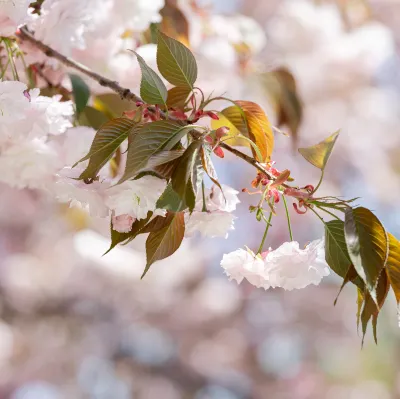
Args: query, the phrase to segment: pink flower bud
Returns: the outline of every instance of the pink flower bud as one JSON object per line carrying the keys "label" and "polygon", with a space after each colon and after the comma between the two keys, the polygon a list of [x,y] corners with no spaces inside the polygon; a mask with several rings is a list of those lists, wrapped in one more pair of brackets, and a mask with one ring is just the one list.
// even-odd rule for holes
{"label": "pink flower bud", "polygon": [[122,214],[124,215],[114,216],[112,217],[112,221],[113,229],[118,232],[123,233],[128,233],[132,228],[133,223],[136,219],[127,214]]}
{"label": "pink flower bud", "polygon": [[137,106],[135,107],[141,107],[144,103],[141,101],[137,101],[135,105]]}
{"label": "pink flower bud", "polygon": [[207,111],[205,114],[210,117],[210,118],[215,120],[219,120],[219,118],[217,114],[211,111]]}
{"label": "pink flower bud", "polygon": [[218,140],[219,139],[229,134],[230,128],[226,126],[225,126],[218,128],[215,133]]}
{"label": "pink flower bud", "polygon": [[224,158],[224,152],[221,147],[218,147],[214,149],[214,154],[219,157],[222,158]]}
{"label": "pink flower bud", "polygon": [[209,144],[213,145],[214,143],[214,141],[212,137],[210,136],[206,136],[205,139]]}
{"label": "pink flower bud", "polygon": [[197,119],[201,117],[204,113],[204,111],[202,110],[197,110],[195,113],[195,118]]}
{"label": "pink flower bud", "polygon": [[310,193],[314,192],[314,186],[312,185],[307,185],[303,188]]}

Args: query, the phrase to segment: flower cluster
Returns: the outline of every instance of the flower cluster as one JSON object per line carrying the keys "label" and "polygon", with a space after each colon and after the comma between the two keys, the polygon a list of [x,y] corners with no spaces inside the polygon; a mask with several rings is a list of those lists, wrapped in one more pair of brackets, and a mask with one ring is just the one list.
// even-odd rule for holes
{"label": "flower cluster", "polygon": [[311,284],[318,285],[325,276],[329,275],[329,267],[325,260],[324,240],[316,240],[307,245],[304,249],[299,248],[299,243],[294,241],[285,243],[275,250],[269,249],[270,250],[257,255],[248,249],[239,249],[223,256],[221,265],[225,272],[230,278],[240,283],[245,279],[251,284],[259,288],[261,287],[265,289],[279,287],[286,290],[301,289]]}

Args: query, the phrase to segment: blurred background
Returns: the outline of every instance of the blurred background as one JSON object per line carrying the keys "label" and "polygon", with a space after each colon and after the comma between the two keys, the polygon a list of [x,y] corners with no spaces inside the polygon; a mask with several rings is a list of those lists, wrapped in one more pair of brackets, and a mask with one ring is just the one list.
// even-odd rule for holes
{"label": "blurred background", "polygon": [[[333,303],[339,289],[339,279],[331,275],[318,286],[290,292],[278,289],[265,291],[243,283],[239,286],[225,277],[219,265],[222,255],[244,245],[257,249],[263,229],[247,211],[254,200],[242,193],[235,228],[228,239],[185,241],[181,249],[169,259],[156,263],[143,281],[139,279],[145,264],[143,237],[102,257],[109,244],[109,221],[90,219],[82,210],[60,206],[35,191],[19,191],[2,185],[0,199],[0,398],[25,399],[191,399],[322,399],[383,399],[400,398],[400,348],[397,306],[392,296],[380,316],[377,347],[368,331],[363,350],[356,326],[356,291],[347,285],[334,308]],[[294,148],[314,144],[340,128],[342,132],[328,166],[320,194],[360,197],[358,203],[373,209],[391,233],[400,236],[400,212],[397,205],[400,194],[400,0],[220,0],[196,2],[188,1],[166,2],[181,11],[189,24],[186,38],[200,63],[200,85],[208,92],[259,102],[267,111],[273,123],[293,136],[277,133],[274,159],[279,169],[290,169],[298,185],[317,184],[319,172],[301,158]],[[240,191],[255,177],[254,170],[229,156],[215,164],[221,180]],[[292,213],[295,239],[302,245],[323,235],[323,227],[311,214],[299,215]],[[273,89],[278,82],[294,90],[293,82],[286,73],[270,74],[283,68],[293,73],[300,102],[281,98]],[[266,245],[274,247],[289,239],[285,219],[278,216]],[[170,29],[183,26],[182,17],[169,13]],[[236,19],[237,13],[251,17],[257,23]],[[233,39],[239,30],[241,40]]]}

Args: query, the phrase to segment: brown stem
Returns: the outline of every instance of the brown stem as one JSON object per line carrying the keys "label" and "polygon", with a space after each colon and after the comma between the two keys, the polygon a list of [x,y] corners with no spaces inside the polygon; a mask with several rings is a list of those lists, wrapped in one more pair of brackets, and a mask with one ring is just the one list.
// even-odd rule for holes
{"label": "brown stem", "polygon": [[119,94],[123,100],[124,99],[135,102],[142,101],[141,98],[136,95],[126,88],[121,87],[118,83],[102,76],[94,72],[85,66],[65,56],[38,40],[30,33],[26,27],[21,27],[17,35],[21,39],[27,41],[43,52],[46,56],[56,59],[65,65],[77,70],[96,81],[103,87],[107,87]]}
{"label": "brown stem", "polygon": [[[21,27],[17,35],[21,39],[31,43],[48,57],[56,59],[65,65],[79,71],[92,79],[98,82],[101,86],[109,88],[120,95],[122,99],[135,102],[144,102],[141,98],[126,88],[122,87],[116,82],[97,74],[87,67],[62,54],[35,38],[26,27]],[[272,180],[276,179],[258,162],[253,158],[230,146],[224,143],[220,143],[220,146],[251,165],[266,175]],[[162,119],[179,120],[171,116],[167,116],[165,112],[160,112]],[[156,112],[155,107],[149,107],[148,109],[153,112]],[[187,123],[191,123],[188,120]]]}

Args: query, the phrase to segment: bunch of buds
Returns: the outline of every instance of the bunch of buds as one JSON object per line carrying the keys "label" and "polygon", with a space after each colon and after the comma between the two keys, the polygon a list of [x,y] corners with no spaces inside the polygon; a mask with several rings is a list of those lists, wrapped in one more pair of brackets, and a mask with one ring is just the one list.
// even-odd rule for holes
{"label": "bunch of buds", "polygon": [[215,155],[221,158],[224,158],[224,152],[220,146],[219,146],[221,139],[229,133],[229,127],[224,126],[217,129],[210,134],[205,137],[205,139],[211,146]]}
{"label": "bunch of buds", "polygon": [[[267,200],[273,210],[273,204],[280,202],[280,193],[279,189],[281,185],[285,183],[290,177],[290,171],[288,170],[280,171],[273,167],[275,162],[270,162],[263,165],[265,169],[269,174],[269,175],[260,171],[258,172],[256,178],[251,182],[252,188],[259,189],[254,192],[250,192],[246,189],[241,190],[250,194],[263,194],[264,198],[263,199]],[[271,177],[275,177],[275,179],[271,179]]]}
{"label": "bunch of buds", "polygon": [[130,119],[139,121],[144,122],[157,121],[161,119],[160,106],[156,105],[154,110],[149,108],[153,106],[144,103],[138,100],[135,105],[136,105],[137,109],[133,110],[126,111],[122,114],[126,117]]}

